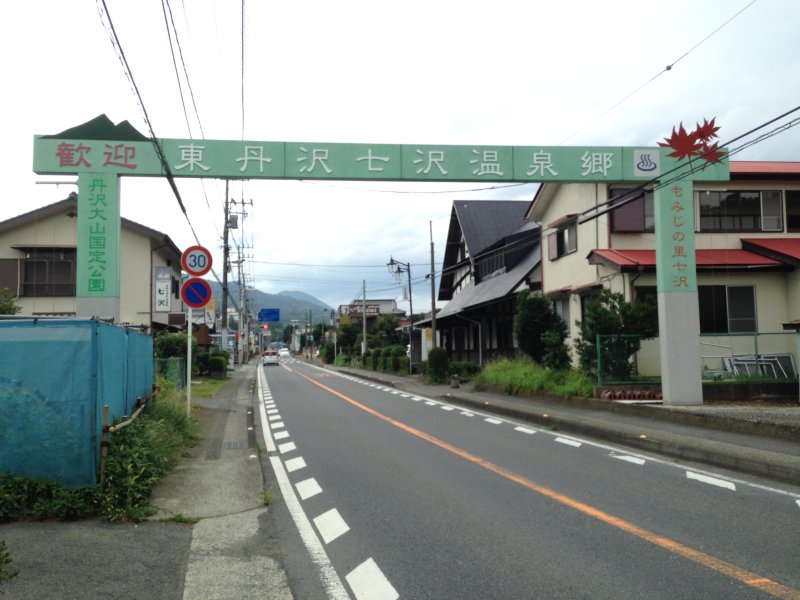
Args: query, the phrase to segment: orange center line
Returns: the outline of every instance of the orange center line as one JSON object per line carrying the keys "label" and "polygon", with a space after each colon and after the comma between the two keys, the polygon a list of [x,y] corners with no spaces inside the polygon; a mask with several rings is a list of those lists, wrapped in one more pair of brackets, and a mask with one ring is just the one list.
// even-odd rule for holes
{"label": "orange center line", "polygon": [[544,486],[437,438],[385,415],[299,372],[295,372],[304,379],[379,419],[451,453],[480,466],[504,478],[580,512],[595,519],[720,573],[778,598],[789,600],[800,600],[800,591],[785,586],[779,583],[643,528]]}

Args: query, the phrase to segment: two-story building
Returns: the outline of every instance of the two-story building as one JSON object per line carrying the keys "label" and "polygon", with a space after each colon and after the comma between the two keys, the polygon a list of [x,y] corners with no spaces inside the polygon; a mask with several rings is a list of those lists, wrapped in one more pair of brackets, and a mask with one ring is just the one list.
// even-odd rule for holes
{"label": "two-story building", "polygon": [[513,333],[513,322],[516,306],[516,295],[521,289],[539,289],[540,236],[538,224],[524,221],[528,201],[468,201],[460,200],[453,203],[439,287],[438,300],[448,302],[436,315],[438,345],[446,349],[451,360],[468,360],[482,362],[490,358],[517,355],[517,346]]}
{"label": "two-story building", "polygon": [[[77,195],[73,192],[64,200],[0,222],[0,287],[9,289],[22,309],[22,315],[39,316],[74,316],[76,312],[76,237]],[[185,315],[180,297],[181,265],[181,252],[166,234],[126,219],[122,217],[120,244],[120,322],[152,333],[169,327],[180,328],[185,325]]]}
{"label": "two-story building", "polygon": [[[701,369],[705,372],[732,372],[756,375],[782,371],[793,376],[797,368],[794,336],[781,334],[783,323],[800,318],[800,180],[800,162],[730,162],[730,181],[694,183],[695,238],[700,329]],[[587,301],[597,296],[603,287],[622,294],[628,302],[656,292],[653,193],[647,190],[629,194],[634,184],[546,184],[541,186],[529,207],[525,218],[542,224],[544,242],[541,271],[542,292],[555,295],[559,312],[570,325],[571,340],[575,338]],[[659,374],[659,343],[646,342],[636,359],[640,374]],[[609,201],[622,204],[620,208],[583,223],[580,215]]]}

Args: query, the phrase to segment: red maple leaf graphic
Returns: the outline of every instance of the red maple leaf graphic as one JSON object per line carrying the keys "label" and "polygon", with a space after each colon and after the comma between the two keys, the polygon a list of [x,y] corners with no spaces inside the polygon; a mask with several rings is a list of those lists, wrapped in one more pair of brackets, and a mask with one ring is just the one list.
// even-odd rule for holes
{"label": "red maple leaf graphic", "polygon": [[716,132],[720,129],[719,126],[715,126],[715,117],[708,121],[705,118],[702,125],[698,124],[695,131],[699,140],[707,144],[711,140],[718,137]]}
{"label": "red maple leaf graphic", "polygon": [[701,156],[704,160],[710,163],[718,162],[725,154],[725,152],[718,149],[718,145],[719,144],[715,143],[709,146],[704,144]]}
{"label": "red maple leaf graphic", "polygon": [[658,143],[659,146],[671,148],[674,151],[666,155],[677,159],[689,158],[697,154],[702,147],[702,145],[698,137],[697,130],[687,133],[681,121],[678,132],[673,126],[672,135],[663,142]]}

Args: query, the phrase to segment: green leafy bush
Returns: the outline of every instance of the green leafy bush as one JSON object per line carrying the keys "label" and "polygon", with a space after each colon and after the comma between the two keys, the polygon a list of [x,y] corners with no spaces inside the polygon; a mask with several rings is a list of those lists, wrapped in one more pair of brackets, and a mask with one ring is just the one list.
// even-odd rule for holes
{"label": "green leafy bush", "polygon": [[347,354],[341,353],[336,356],[335,363],[336,366],[351,366],[351,356]]}
{"label": "green leafy bush", "polygon": [[371,360],[370,368],[374,370],[381,370],[382,366],[382,348],[373,349],[369,355]]}
{"label": "green leafy bush", "polygon": [[444,383],[447,378],[448,367],[449,361],[447,353],[445,349],[439,347],[431,349],[428,355],[428,378],[431,383]]}
{"label": "green leafy bush", "polygon": [[473,378],[481,369],[480,365],[476,362],[472,361],[454,361],[449,363],[447,370],[448,376],[457,375],[461,381],[467,381]]}
{"label": "green leafy bush", "polygon": [[209,356],[208,363],[208,372],[213,373],[225,373],[227,370],[228,362],[226,358],[222,356],[217,355]]}

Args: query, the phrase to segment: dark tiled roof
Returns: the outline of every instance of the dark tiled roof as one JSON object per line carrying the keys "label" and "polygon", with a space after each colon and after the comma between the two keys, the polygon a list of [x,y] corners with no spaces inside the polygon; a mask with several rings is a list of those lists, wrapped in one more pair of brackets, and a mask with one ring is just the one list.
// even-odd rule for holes
{"label": "dark tiled roof", "polygon": [[455,201],[453,206],[463,233],[469,254],[474,257],[509,234],[513,233],[525,225],[523,218],[528,205],[528,201]]}

